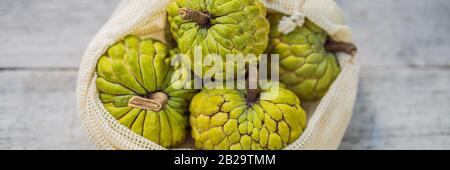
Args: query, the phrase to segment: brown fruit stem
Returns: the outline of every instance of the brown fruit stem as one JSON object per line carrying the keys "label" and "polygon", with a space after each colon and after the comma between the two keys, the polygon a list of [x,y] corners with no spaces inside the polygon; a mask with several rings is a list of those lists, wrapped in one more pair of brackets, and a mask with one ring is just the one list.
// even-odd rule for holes
{"label": "brown fruit stem", "polygon": [[325,49],[329,52],[334,52],[332,53],[339,52],[344,52],[353,56],[355,55],[357,51],[357,47],[353,44],[352,43],[338,42],[332,40],[328,40],[325,45]]}
{"label": "brown fruit stem", "polygon": [[211,20],[211,18],[209,14],[206,14],[200,11],[194,10],[187,8],[180,8],[178,12],[179,12],[180,17],[184,20],[188,20],[196,22],[201,25],[203,26],[207,26],[210,24]]}
{"label": "brown fruit stem", "polygon": [[159,112],[164,107],[168,100],[168,96],[165,93],[161,92],[156,92],[149,95],[149,98],[144,98],[139,96],[135,96],[131,98],[128,104],[128,106],[132,107],[137,108]]}
{"label": "brown fruit stem", "polygon": [[249,72],[252,71],[256,74],[251,77],[250,72],[248,75],[247,80],[248,78],[247,93],[246,100],[247,104],[251,105],[256,102],[257,102],[260,96],[261,90],[258,85],[255,90],[250,87],[250,83],[255,84],[257,84],[259,79],[258,73],[258,69],[254,67],[249,67],[248,70]]}
{"label": "brown fruit stem", "polygon": [[251,105],[257,102],[259,98],[261,91],[259,88],[257,89],[247,89],[247,93],[246,100],[247,104]]}

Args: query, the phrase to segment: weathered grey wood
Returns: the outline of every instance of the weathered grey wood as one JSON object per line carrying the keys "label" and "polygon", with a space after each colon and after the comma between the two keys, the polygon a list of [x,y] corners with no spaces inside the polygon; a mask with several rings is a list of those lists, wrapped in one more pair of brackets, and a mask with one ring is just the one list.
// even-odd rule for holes
{"label": "weathered grey wood", "polygon": [[0,149],[92,149],[93,147],[89,142],[84,131],[81,127],[76,111],[75,98],[75,90],[77,74],[76,70],[60,71],[56,71],[16,70],[11,71],[0,71]]}
{"label": "weathered grey wood", "polygon": [[450,93],[449,89],[450,81],[450,70],[446,69],[413,69],[402,67],[398,68],[390,67],[379,68],[375,67],[366,67],[362,72],[358,97],[353,117],[341,147],[343,149],[450,149]]}
{"label": "weathered grey wood", "polygon": [[345,12],[349,24],[354,32],[354,38],[359,48],[359,59],[363,65],[380,66],[392,65],[425,66],[450,66],[450,19],[450,1],[446,0],[352,0],[336,0]]}
{"label": "weathered grey wood", "polygon": [[71,0],[67,1],[49,0],[38,1],[28,0],[0,0],[0,36],[2,41],[0,44],[0,68],[22,67],[38,67],[77,68],[85,49],[90,41],[111,14],[116,7],[119,0]]}
{"label": "weathered grey wood", "polygon": [[[450,40],[450,0],[376,0],[336,0],[343,8],[354,31],[354,36],[360,50],[358,58],[363,65],[359,93],[354,115],[340,149],[450,149],[450,104]],[[93,149],[80,125],[75,108],[76,69],[86,46],[117,5],[119,0],[70,0],[65,1],[47,0],[36,1],[28,0],[1,0],[0,5],[0,36],[3,40],[0,44],[0,149]]]}
{"label": "weathered grey wood", "polygon": [[[0,5],[0,36],[3,40],[0,44],[0,55],[2,59],[0,67],[77,67],[85,48],[90,40],[109,16],[119,0],[73,0],[67,1],[45,0],[41,1],[23,0],[1,0]],[[337,0],[344,10],[351,26],[354,31],[354,36],[360,50],[359,57],[363,65],[405,65],[422,66],[427,65],[450,66],[450,40],[450,35],[448,31],[450,27],[450,1],[446,0],[376,0]]]}
{"label": "weathered grey wood", "polygon": [[[366,68],[362,73],[362,78],[355,113],[340,149],[450,149],[450,112],[448,84],[450,84],[450,70],[435,69],[427,70],[404,68],[381,69],[373,68]],[[93,147],[87,140],[83,129],[81,129],[75,108],[75,98],[74,94],[77,74],[75,70],[57,71],[40,70],[36,71],[22,70],[18,71],[0,71],[0,118],[0,149],[92,149]]]}

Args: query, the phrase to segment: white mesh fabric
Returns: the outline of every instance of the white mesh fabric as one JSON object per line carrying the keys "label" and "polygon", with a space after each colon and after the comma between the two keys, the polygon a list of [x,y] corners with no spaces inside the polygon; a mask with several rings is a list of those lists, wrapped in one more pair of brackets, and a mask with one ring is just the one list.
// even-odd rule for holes
{"label": "white mesh fabric", "polygon": [[[86,129],[89,139],[100,149],[155,149],[160,150],[164,148],[136,134],[122,125],[105,110],[99,99],[95,84],[96,75],[95,69],[98,58],[106,51],[108,47],[128,34],[134,34],[156,38],[162,40],[166,17],[165,8],[172,0],[124,0],[111,17],[90,43],[82,59],[80,66],[77,88],[77,107],[82,125]],[[285,149],[291,150],[308,149],[337,149],[341,141],[352,114],[357,92],[359,67],[349,55],[338,53],[342,71],[325,96],[319,102],[312,105],[317,107],[306,108],[310,118],[304,132],[300,138]],[[300,11],[310,20],[328,32],[333,39],[352,43],[351,33],[349,27],[345,25],[341,10],[332,0],[261,0],[271,10],[282,12],[289,15]],[[183,146],[192,146],[188,143]]]}

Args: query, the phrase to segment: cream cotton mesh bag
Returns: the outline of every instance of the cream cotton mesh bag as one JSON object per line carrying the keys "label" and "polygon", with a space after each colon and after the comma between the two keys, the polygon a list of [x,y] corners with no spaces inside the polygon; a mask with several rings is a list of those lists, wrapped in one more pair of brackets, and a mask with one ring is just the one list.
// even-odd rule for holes
{"label": "cream cotton mesh bag", "polygon": [[[110,46],[127,35],[131,34],[163,40],[166,23],[166,7],[172,0],[124,0],[118,7],[109,20],[101,29],[90,43],[82,59],[80,66],[77,85],[77,107],[82,125],[86,130],[89,138],[95,145],[99,149],[153,150],[164,150],[165,148],[133,132],[121,124],[110,114],[106,111],[99,98],[95,83],[97,77],[96,70],[96,65],[99,58]],[[288,150],[338,149],[352,115],[357,93],[359,68],[353,57],[345,53],[337,53],[341,68],[341,72],[324,97],[318,102],[307,104],[308,119],[307,126],[300,138],[284,149]],[[345,24],[341,10],[333,0],[260,0],[269,10],[279,12],[298,18],[298,16],[305,17],[326,31],[336,41],[352,43],[350,28]],[[187,139],[180,149],[193,149],[192,140]]]}

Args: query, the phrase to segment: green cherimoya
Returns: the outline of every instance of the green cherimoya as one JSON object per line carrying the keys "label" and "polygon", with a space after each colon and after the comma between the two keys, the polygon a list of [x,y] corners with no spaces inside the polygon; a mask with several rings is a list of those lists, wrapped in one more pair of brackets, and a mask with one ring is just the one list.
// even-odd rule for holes
{"label": "green cherimoya", "polygon": [[192,128],[192,135],[195,141],[195,145],[197,149],[214,150],[278,150],[285,147],[299,138],[306,126],[306,114],[300,105],[300,101],[296,95],[288,90],[280,87],[279,90],[271,89],[259,91],[257,90],[230,90],[226,89],[216,90],[204,90],[198,94],[193,98],[189,109],[191,113],[190,118],[190,124]]}
{"label": "green cherimoya", "polygon": [[[188,124],[187,113],[189,103],[196,91],[192,90],[185,90],[180,88],[183,84],[193,82],[184,80],[182,74],[177,74],[180,70],[170,67],[170,61],[169,50],[166,45],[158,41],[150,39],[142,39],[136,36],[130,35],[110,47],[106,53],[98,60],[97,67],[98,78],[96,80],[96,86],[99,92],[99,97],[107,111],[123,125],[129,128],[134,132],[144,137],[165,147],[173,147],[184,141],[187,131],[186,129]],[[173,75],[179,75],[180,77],[173,79]]]}
{"label": "green cherimoya", "polygon": [[[170,23],[173,36],[177,41],[180,52],[190,56],[192,61],[194,61],[194,52],[197,46],[202,48],[202,61],[192,62],[193,66],[202,68],[202,72],[196,72],[197,75],[202,75],[211,69],[211,65],[202,65],[204,57],[210,54],[221,56],[223,62],[226,58],[226,55],[230,54],[246,56],[253,53],[256,57],[264,52],[268,44],[268,35],[270,31],[270,25],[266,17],[266,9],[263,4],[256,0],[177,0],[170,4],[167,10],[169,14],[168,19]],[[237,68],[235,65],[235,69],[245,69],[242,67]],[[225,70],[226,66],[220,66]],[[220,72],[220,75],[214,77],[223,76]],[[222,63],[224,65],[230,61]],[[219,64],[221,63],[214,63],[212,65]]]}
{"label": "green cherimoya", "polygon": [[324,46],[327,41],[328,34],[323,30],[307,19],[302,27],[298,27],[287,35],[284,35],[279,29],[279,23],[283,16],[282,14],[274,14],[270,13],[268,17],[271,24],[270,42],[269,43],[268,54],[280,54],[280,79],[287,87],[298,95],[301,100],[309,101],[321,98],[327,91],[340,72],[340,68],[335,55],[327,51]]}

